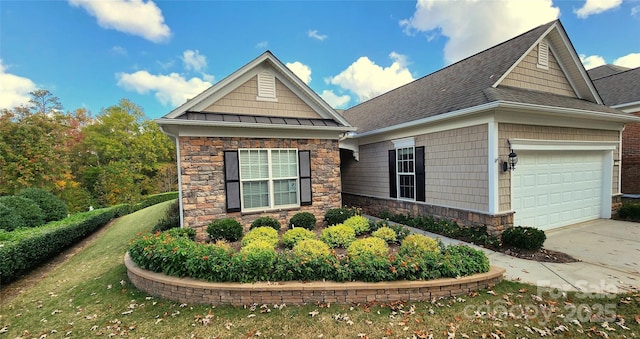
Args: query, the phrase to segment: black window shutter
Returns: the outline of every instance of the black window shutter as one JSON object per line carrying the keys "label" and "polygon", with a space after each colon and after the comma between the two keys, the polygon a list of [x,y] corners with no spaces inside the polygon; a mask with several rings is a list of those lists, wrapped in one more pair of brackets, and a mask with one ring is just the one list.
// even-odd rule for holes
{"label": "black window shutter", "polygon": [[239,176],[239,166],[238,151],[224,151],[224,175],[226,199],[227,212],[237,212],[241,211],[240,183]]}
{"label": "black window shutter", "polygon": [[389,155],[388,153],[389,161],[388,165],[389,167],[389,179],[390,197],[393,198],[397,198],[397,189],[396,166],[396,151],[394,150],[389,150]]}
{"label": "black window shutter", "polygon": [[306,151],[298,151],[299,161],[299,169],[300,191],[300,205],[312,205],[312,193],[311,172],[310,155],[310,151],[306,150]]}
{"label": "black window shutter", "polygon": [[416,201],[425,202],[425,151],[424,146],[420,147],[415,147],[415,173],[416,197]]}

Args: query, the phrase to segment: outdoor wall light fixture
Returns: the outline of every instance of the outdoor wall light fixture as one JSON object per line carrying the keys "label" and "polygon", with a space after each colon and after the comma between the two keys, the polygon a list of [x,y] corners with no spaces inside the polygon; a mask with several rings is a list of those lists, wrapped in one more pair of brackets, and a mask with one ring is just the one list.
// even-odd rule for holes
{"label": "outdoor wall light fixture", "polygon": [[511,151],[508,156],[508,160],[503,162],[502,167],[503,171],[505,172],[511,170],[515,170],[515,165],[516,165],[518,161],[518,157],[516,153],[515,153],[512,148]]}

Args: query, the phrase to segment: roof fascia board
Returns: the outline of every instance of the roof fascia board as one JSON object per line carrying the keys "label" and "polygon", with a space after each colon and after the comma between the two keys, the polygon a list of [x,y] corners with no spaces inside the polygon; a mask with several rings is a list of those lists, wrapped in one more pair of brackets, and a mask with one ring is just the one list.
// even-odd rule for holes
{"label": "roof fascia board", "polygon": [[554,45],[553,44],[549,44],[549,48],[551,52],[552,53],[565,77],[569,83],[575,95],[580,98],[581,97],[580,92],[577,87],[575,81],[571,78],[573,77],[568,76],[568,71],[564,63],[561,59],[562,58],[555,57],[559,55]]}
{"label": "roof fascia board", "polygon": [[609,107],[613,108],[618,109],[624,112],[629,113],[633,113],[640,112],[640,101],[634,101],[636,102],[632,102],[620,104],[612,106]]}
{"label": "roof fascia board", "polygon": [[549,27],[526,51],[519,57],[515,63],[511,65],[509,69],[491,86],[495,89],[519,64],[523,61],[540,42],[540,41],[546,37],[548,33],[556,27],[557,23],[555,23]]}
{"label": "roof fascia board", "polygon": [[500,101],[500,108],[515,110],[530,111],[540,113],[547,115],[555,115],[563,117],[582,118],[581,120],[595,120],[600,121],[600,125],[604,122],[614,122],[618,123],[639,122],[640,118],[635,116],[620,114],[609,113],[578,109],[558,107],[516,102]]}

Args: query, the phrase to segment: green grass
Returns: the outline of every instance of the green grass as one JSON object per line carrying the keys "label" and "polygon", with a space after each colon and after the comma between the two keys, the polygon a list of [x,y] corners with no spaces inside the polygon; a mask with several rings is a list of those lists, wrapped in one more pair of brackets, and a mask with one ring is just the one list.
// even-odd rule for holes
{"label": "green grass", "polygon": [[[426,337],[431,333],[437,338],[448,337],[447,333],[455,333],[457,338],[493,338],[540,337],[536,330],[557,330],[556,337],[599,337],[605,333],[611,338],[623,337],[632,338],[640,335],[640,294],[615,295],[608,298],[602,295],[560,294],[539,293],[537,287],[513,282],[503,282],[490,291],[481,291],[466,296],[424,302],[359,305],[259,305],[243,307],[191,305],[184,305],[146,295],[133,287],[128,280],[122,260],[130,239],[140,232],[150,230],[171,202],[166,202],[120,218],[92,244],[54,270],[44,279],[14,299],[0,304],[0,339],[21,337],[78,338],[119,336],[157,338],[212,338],[216,337],[233,338],[256,336],[266,337],[325,338],[388,338]],[[593,318],[593,314],[611,317],[608,322]],[[578,325],[570,320],[581,320]]]}

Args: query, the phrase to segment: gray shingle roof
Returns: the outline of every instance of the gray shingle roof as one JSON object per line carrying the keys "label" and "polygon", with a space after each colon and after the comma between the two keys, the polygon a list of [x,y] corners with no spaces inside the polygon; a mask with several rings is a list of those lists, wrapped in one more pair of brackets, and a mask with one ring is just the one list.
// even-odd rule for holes
{"label": "gray shingle roof", "polygon": [[622,104],[636,102],[640,101],[640,67],[638,67],[594,80],[593,82],[597,89],[605,104],[609,106],[614,106]]}
{"label": "gray shingle roof", "polygon": [[629,70],[630,68],[610,64],[606,64],[589,70],[587,72],[590,78],[593,80],[608,76]]}
{"label": "gray shingle roof", "polygon": [[549,94],[503,87],[496,88],[492,87],[529,49],[557,20],[535,28],[527,32],[417,80],[346,110],[343,115],[354,126],[358,126],[358,133],[362,133],[476,106],[500,100],[598,111],[616,113],[621,112],[584,100]]}
{"label": "gray shingle roof", "polygon": [[220,113],[200,112],[195,112],[189,111],[185,113],[175,118],[175,119],[199,121],[210,121],[236,123],[240,122],[244,123],[286,125],[334,127],[344,126],[332,119],[320,119],[298,118],[292,118],[261,116]]}

